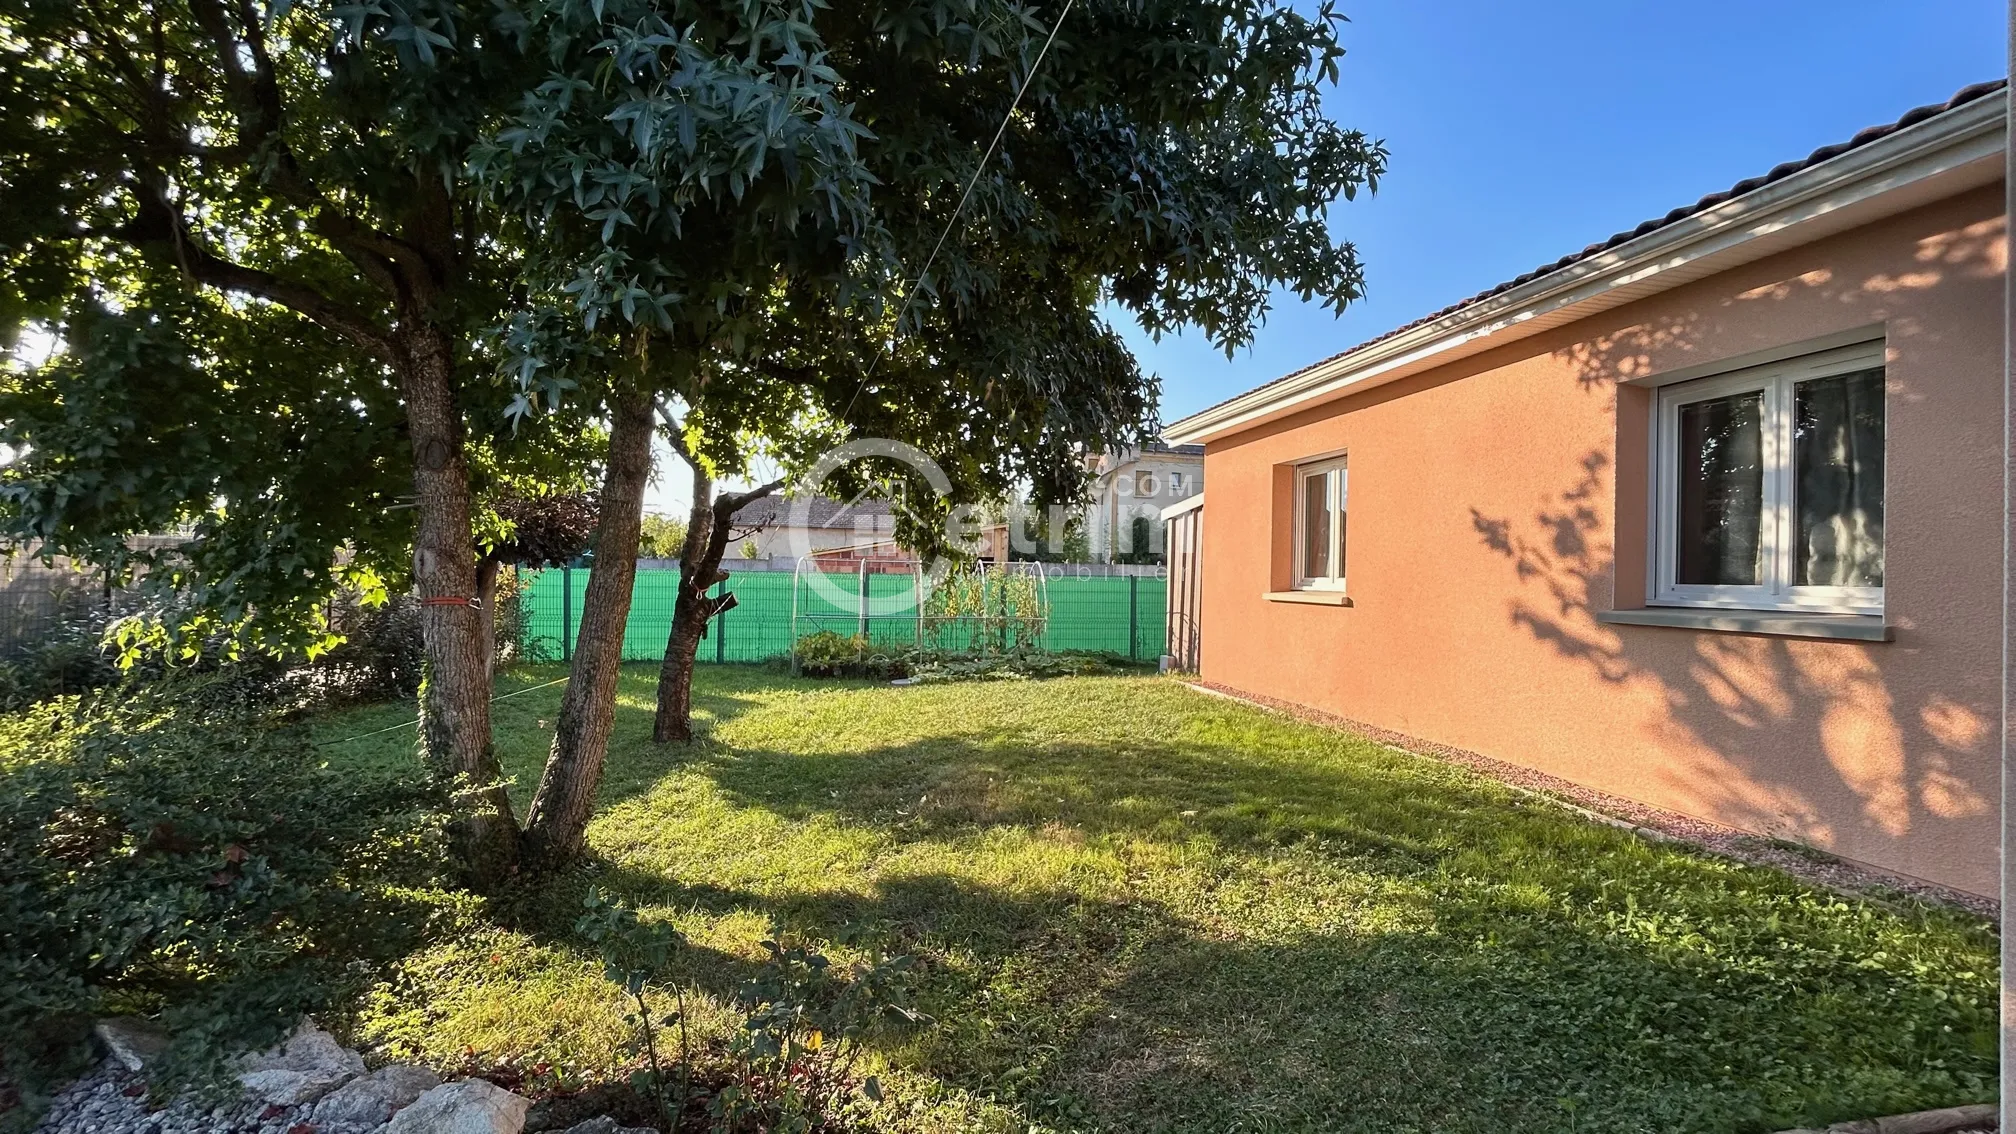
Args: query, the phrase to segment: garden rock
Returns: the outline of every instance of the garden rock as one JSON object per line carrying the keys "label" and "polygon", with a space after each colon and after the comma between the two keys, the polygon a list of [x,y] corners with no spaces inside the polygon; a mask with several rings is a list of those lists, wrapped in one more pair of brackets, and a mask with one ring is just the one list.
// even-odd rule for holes
{"label": "garden rock", "polygon": [[659,1134],[655,1129],[646,1127],[627,1127],[619,1125],[615,1119],[606,1115],[591,1118],[567,1129],[563,1134]]}
{"label": "garden rock", "polygon": [[165,1032],[149,1021],[135,1017],[115,1017],[98,1021],[94,1027],[95,1034],[113,1058],[128,1071],[138,1072],[162,1053],[168,1045],[168,1038]]}
{"label": "garden rock", "polygon": [[280,1048],[245,1057],[239,1079],[248,1094],[276,1105],[293,1106],[311,1102],[366,1072],[362,1056],[341,1046],[327,1033],[305,1022]]}
{"label": "garden rock", "polygon": [[1992,1104],[1978,1104],[1836,1123],[1821,1130],[1804,1129],[1785,1131],[1781,1134],[1965,1134],[1969,1131],[1986,1131],[1994,1129],[1999,1109]]}
{"label": "garden rock", "polygon": [[431,1070],[419,1066],[395,1064],[387,1066],[362,1077],[354,1079],[324,1096],[314,1106],[311,1120],[320,1125],[352,1124],[374,1127],[389,1121],[396,1112],[410,1105],[428,1091],[441,1085],[441,1078]]}
{"label": "garden rock", "polygon": [[433,1088],[397,1114],[385,1129],[385,1134],[521,1134],[531,1101],[481,1079],[467,1079]]}

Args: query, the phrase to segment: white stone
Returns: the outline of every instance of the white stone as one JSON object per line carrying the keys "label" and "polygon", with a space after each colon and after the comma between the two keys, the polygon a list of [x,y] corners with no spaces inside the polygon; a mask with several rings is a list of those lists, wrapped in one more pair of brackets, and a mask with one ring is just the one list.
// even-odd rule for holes
{"label": "white stone", "polygon": [[327,1033],[304,1021],[294,1034],[279,1048],[245,1057],[239,1079],[248,1094],[270,1103],[291,1106],[312,1102],[366,1071],[362,1056],[341,1046]]}
{"label": "white stone", "polygon": [[136,1017],[116,1017],[97,1021],[94,1032],[117,1062],[129,1071],[137,1072],[160,1055],[168,1047],[168,1036],[152,1022]]}
{"label": "white stone", "polygon": [[467,1079],[432,1088],[398,1113],[384,1129],[384,1134],[518,1134],[522,1131],[531,1101],[481,1079]]}
{"label": "white stone", "polygon": [[375,1127],[389,1121],[398,1110],[408,1106],[426,1092],[440,1085],[439,1075],[424,1067],[395,1064],[350,1081],[320,1099],[314,1106],[311,1120],[318,1124],[355,1124]]}
{"label": "white stone", "polygon": [[659,1134],[655,1129],[626,1127],[619,1125],[614,1118],[604,1115],[590,1118],[567,1129],[563,1134]]}

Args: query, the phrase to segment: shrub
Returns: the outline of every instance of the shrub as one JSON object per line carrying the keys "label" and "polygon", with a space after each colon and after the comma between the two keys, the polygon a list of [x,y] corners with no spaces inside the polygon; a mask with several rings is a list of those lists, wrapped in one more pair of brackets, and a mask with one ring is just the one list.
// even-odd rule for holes
{"label": "shrub", "polygon": [[937,649],[893,649],[877,645],[860,636],[844,636],[829,630],[800,637],[794,648],[798,672],[806,676],[881,679],[910,678],[921,683],[987,680],[1020,680],[1116,673],[1140,668],[1120,655],[1080,651],[1053,652],[1029,647],[1015,647],[1002,652],[978,653]]}
{"label": "shrub", "polygon": [[0,1054],[16,1079],[34,1085],[24,1038],[100,1014],[142,1014],[160,1019],[174,1038],[158,1082],[195,1083],[213,1076],[230,1050],[274,1041],[303,1013],[328,1010],[362,989],[380,964],[410,948],[423,920],[425,887],[441,874],[441,818],[430,790],[413,783],[343,776],[329,770],[303,741],[249,711],[242,684],[214,677],[165,681],[138,692],[56,700],[0,721],[0,958]]}
{"label": "shrub", "polygon": [[308,670],[321,695],[331,703],[405,700],[417,695],[423,675],[424,649],[419,601],[411,595],[394,595],[380,605],[367,605],[353,592],[346,592],[330,603],[329,618],[331,630],[346,639],[310,664]]}
{"label": "shrub", "polygon": [[906,654],[878,647],[863,635],[845,636],[833,631],[823,630],[802,637],[795,643],[793,652],[799,672],[808,676],[884,679],[904,676],[907,672]]}
{"label": "shrub", "polygon": [[[325,608],[331,629],[346,640],[312,660],[298,653],[284,656],[235,649],[229,635],[220,631],[202,639],[170,645],[141,631],[129,658],[122,664],[121,631],[133,631],[134,621],[173,624],[183,617],[173,600],[142,611],[116,615],[100,605],[70,616],[38,641],[0,663],[0,712],[17,711],[44,700],[117,686],[132,689],[154,682],[208,674],[232,674],[242,693],[258,692],[270,707],[297,711],[346,703],[409,699],[418,692],[425,655],[418,602],[410,596],[395,596],[379,606],[367,605],[356,591],[344,591]],[[500,612],[499,633],[522,634],[523,620],[515,588],[499,588],[509,603],[508,614]]]}
{"label": "shrub", "polygon": [[1111,655],[1076,651],[1054,652],[1030,649],[1019,649],[997,654],[940,654],[915,658],[910,667],[911,678],[920,683],[999,680],[1026,680],[1068,676],[1084,676],[1122,672],[1135,666]]}
{"label": "shrub", "polygon": [[67,617],[42,638],[0,662],[0,711],[13,711],[44,699],[96,689],[117,682],[121,676],[114,653],[102,647],[108,618],[102,608],[95,608]]}

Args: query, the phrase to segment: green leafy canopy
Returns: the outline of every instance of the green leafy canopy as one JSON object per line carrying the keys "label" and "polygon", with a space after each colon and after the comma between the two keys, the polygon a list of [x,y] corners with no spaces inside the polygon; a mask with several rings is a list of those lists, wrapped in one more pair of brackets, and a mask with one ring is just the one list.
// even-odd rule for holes
{"label": "green leafy canopy", "polygon": [[1081,487],[1081,449],[1137,441],[1155,427],[1157,391],[1101,313],[1117,310],[1155,334],[1192,326],[1229,351],[1251,341],[1278,289],[1341,307],[1363,291],[1357,254],[1329,229],[1332,203],[1378,185],[1385,149],[1321,113],[1321,89],[1338,75],[1341,17],[1327,2],[1305,12],[1281,0],[1079,0],[1072,9],[1000,0],[375,0],[365,3],[176,0],[128,5],[0,0],[0,327],[57,326],[67,346],[55,363],[0,376],[7,443],[27,452],[0,473],[0,529],[108,556],[124,534],[172,521],[195,530],[184,579],[220,611],[302,612],[328,587],[339,543],[395,586],[408,535],[393,489],[412,469],[402,381],[420,347],[449,353],[476,479],[549,476],[578,489],[597,459],[587,429],[617,389],[642,387],[681,409],[683,430],[716,473],[739,473],[759,451],[794,470],[835,439],[880,435],[917,445],[942,465],[967,504],[1027,482],[1052,499]]}

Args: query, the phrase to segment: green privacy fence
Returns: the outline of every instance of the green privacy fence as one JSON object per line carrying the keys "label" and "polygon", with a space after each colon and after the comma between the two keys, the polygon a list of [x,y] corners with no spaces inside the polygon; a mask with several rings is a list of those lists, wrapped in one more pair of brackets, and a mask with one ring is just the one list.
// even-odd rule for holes
{"label": "green privacy fence", "polygon": [[[848,635],[864,633],[873,641],[907,647],[919,640],[919,619],[907,596],[914,583],[910,574],[833,574],[831,588],[819,588],[789,572],[754,571],[735,573],[724,587],[735,594],[738,604],[715,619],[697,655],[703,662],[755,662],[790,654],[796,596],[798,635],[825,629]],[[1066,565],[1062,576],[1044,580],[1050,612],[1042,644],[1050,650],[1102,651],[1149,662],[1164,652],[1166,580],[1152,576],[1076,577]],[[523,599],[526,615],[526,655],[534,660],[555,661],[568,659],[578,627],[590,569],[561,568],[527,573]],[[622,648],[625,661],[657,661],[664,655],[677,591],[677,570],[639,570]]]}

